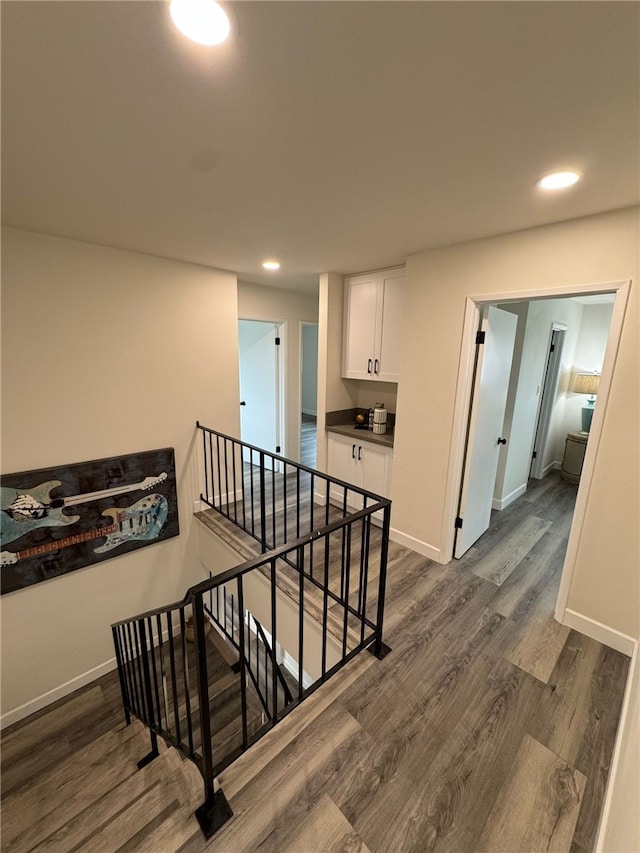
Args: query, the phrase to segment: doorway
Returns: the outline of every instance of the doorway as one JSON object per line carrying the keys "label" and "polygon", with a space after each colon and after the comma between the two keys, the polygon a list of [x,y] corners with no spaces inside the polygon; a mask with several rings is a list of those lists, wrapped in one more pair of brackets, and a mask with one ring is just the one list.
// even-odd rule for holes
{"label": "doorway", "polygon": [[[454,554],[455,533],[459,528],[460,497],[466,451],[472,420],[469,416],[475,380],[476,346],[475,340],[483,308],[491,303],[502,308],[524,303],[535,306],[534,314],[540,313],[543,303],[571,301],[584,308],[591,302],[608,301],[610,305],[610,321],[604,339],[600,386],[596,411],[586,447],[586,452],[564,559],[556,607],[556,618],[563,619],[589,488],[602,427],[629,289],[629,282],[615,282],[608,285],[582,286],[560,289],[555,294],[548,291],[503,295],[498,298],[467,299],[462,354],[460,365],[447,496],[448,518],[444,519],[443,542],[447,543],[446,553]],[[582,403],[576,394],[570,393],[571,368],[583,367],[577,361],[572,365],[568,363],[570,354],[575,359],[584,358],[584,352],[580,353],[574,340],[573,350],[566,345],[558,380],[555,407],[564,411],[564,416],[551,421],[547,447],[553,446],[557,455],[564,444],[568,419],[575,415]],[[540,397],[547,360],[537,367],[540,375],[535,402],[534,416],[528,423],[530,438],[529,450],[532,451],[540,409]],[[505,437],[523,434],[521,416],[526,409],[520,408],[520,412],[511,411],[511,422],[505,419]],[[521,494],[526,492],[531,461],[530,455],[525,461],[526,469]],[[532,364],[521,360],[519,371],[530,369]],[[545,332],[547,346],[553,330],[550,323]],[[561,467],[556,457],[553,468]],[[531,412],[532,401],[529,397],[527,401]],[[512,494],[513,501],[520,495]]]}
{"label": "doorway", "polygon": [[311,467],[315,467],[317,452],[317,386],[318,364],[318,323],[301,322],[300,327],[300,443],[300,460],[302,464]]}
{"label": "doorway", "polygon": [[273,453],[284,453],[282,433],[283,422],[282,363],[281,325],[273,322],[240,319],[238,323],[241,424],[241,437],[242,441]]}

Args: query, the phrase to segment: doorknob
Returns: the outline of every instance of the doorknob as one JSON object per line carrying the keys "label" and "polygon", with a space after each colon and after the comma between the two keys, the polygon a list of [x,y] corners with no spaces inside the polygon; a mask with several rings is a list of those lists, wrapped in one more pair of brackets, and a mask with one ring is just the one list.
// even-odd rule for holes
{"label": "doorknob", "polygon": [[505,445],[507,444],[507,439],[505,438],[500,437],[497,441],[498,444]]}
{"label": "doorknob", "polygon": [[240,404],[240,406],[246,406],[246,402],[245,401],[241,401]]}

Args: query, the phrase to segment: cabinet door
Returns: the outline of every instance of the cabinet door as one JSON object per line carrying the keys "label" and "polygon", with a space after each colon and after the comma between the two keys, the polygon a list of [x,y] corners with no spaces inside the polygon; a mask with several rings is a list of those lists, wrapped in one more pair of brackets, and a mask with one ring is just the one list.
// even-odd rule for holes
{"label": "cabinet door", "polygon": [[363,275],[345,279],[345,303],[343,339],[343,377],[358,379],[373,379],[377,323],[379,323],[379,289],[377,276]]}
{"label": "cabinet door", "polygon": [[392,461],[392,452],[390,448],[379,446],[369,442],[362,444],[361,460],[362,474],[362,488],[383,497],[389,497],[390,493]]}
{"label": "cabinet door", "polygon": [[[357,458],[358,443],[346,437],[334,434],[328,434],[328,463],[327,467],[329,475],[357,486],[360,485],[361,475],[361,468]],[[344,488],[332,485],[330,487],[330,501],[341,506],[344,498]]]}
{"label": "cabinet door", "polygon": [[404,302],[404,285],[405,279],[404,270],[396,270],[383,274],[381,283],[382,287],[381,327],[378,361],[374,361],[374,370],[375,378],[381,381],[398,382],[400,367],[400,352],[402,337],[402,329]]}

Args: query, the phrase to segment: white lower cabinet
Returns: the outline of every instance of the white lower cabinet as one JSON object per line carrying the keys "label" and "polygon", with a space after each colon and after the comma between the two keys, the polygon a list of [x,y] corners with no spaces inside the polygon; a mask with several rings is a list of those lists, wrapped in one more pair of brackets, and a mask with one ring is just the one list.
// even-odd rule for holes
{"label": "white lower cabinet", "polygon": [[[390,497],[393,449],[359,438],[352,438],[333,433],[328,434],[328,472],[331,476],[383,497]],[[332,486],[330,492],[330,498],[333,503],[341,505],[344,499],[344,489]],[[352,492],[348,492],[348,505],[353,508],[362,508],[362,499]]]}

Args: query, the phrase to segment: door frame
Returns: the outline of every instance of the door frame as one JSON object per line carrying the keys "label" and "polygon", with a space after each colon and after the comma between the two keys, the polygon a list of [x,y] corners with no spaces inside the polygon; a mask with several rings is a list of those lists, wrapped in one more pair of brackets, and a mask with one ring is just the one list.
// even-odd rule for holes
{"label": "door frame", "polygon": [[[318,321],[309,321],[301,320],[299,323],[299,394],[298,398],[299,408],[296,430],[296,437],[299,456],[297,460],[301,460],[301,417],[302,413],[303,381],[303,353],[304,327],[314,326],[319,330],[319,325]],[[316,374],[316,430],[317,432],[318,412],[319,409],[317,395],[319,367],[317,367]],[[319,341],[318,336],[317,361],[318,363]]]}
{"label": "door frame", "polygon": [[[556,399],[561,368],[565,334],[568,328],[565,324],[553,322],[551,328],[547,350],[547,358],[542,385],[540,401],[534,434],[533,453],[536,453],[536,458],[531,460],[529,478],[541,479],[543,475],[544,452],[548,441],[553,405]],[[561,335],[559,349],[551,353],[554,333]]]}
{"label": "door frame", "polygon": [[[242,315],[237,318],[238,325],[241,321],[256,322],[272,325],[276,327],[276,333],[280,338],[280,344],[277,348],[276,404],[276,425],[277,443],[281,448],[280,455],[286,455],[286,422],[285,418],[286,408],[287,383],[286,366],[287,362],[286,355],[286,344],[287,322],[268,318]],[[240,419],[240,438],[242,441],[242,424]],[[240,401],[240,390],[238,386],[238,398]],[[238,364],[241,354],[238,350]]]}
{"label": "door frame", "polygon": [[554,288],[479,295],[466,297],[458,374],[457,379],[441,538],[443,545],[441,553],[443,563],[452,560],[455,534],[455,523],[464,459],[467,427],[475,369],[476,333],[479,328],[482,308],[489,304],[569,297],[608,293],[614,294],[615,298],[599,386],[598,398],[586,451],[562,572],[555,612],[555,619],[563,623],[575,566],[577,551],[583,528],[590,489],[610,391],[631,284],[630,279],[601,283],[558,286]]}

